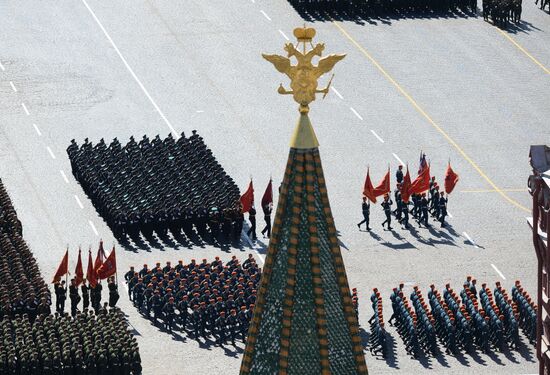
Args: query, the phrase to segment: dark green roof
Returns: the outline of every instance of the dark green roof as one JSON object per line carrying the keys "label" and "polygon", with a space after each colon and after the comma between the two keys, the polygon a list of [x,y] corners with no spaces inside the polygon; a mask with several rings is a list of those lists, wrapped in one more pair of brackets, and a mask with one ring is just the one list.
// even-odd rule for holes
{"label": "dark green roof", "polygon": [[368,374],[348,283],[329,202],[318,148],[302,149],[291,148],[288,160],[257,300],[241,367],[240,374],[282,374],[311,375],[328,374]]}

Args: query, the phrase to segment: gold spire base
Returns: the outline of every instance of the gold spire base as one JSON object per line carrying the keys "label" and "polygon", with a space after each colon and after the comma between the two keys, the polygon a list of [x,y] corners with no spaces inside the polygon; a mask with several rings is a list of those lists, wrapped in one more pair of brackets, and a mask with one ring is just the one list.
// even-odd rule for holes
{"label": "gold spire base", "polygon": [[319,144],[313,128],[307,113],[307,110],[300,110],[300,117],[291,139],[290,146],[291,148],[300,149],[307,149],[318,148]]}

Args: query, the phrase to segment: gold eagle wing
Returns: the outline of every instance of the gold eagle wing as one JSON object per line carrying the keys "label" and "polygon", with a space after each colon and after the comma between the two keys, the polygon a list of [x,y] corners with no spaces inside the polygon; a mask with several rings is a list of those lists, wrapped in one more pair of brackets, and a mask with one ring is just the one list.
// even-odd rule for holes
{"label": "gold eagle wing", "polygon": [[278,71],[285,74],[290,77],[291,63],[290,59],[279,55],[273,54],[272,55],[266,54],[262,54],[262,55],[265,59],[273,64]]}
{"label": "gold eagle wing", "polygon": [[327,56],[320,59],[319,59],[317,67],[317,75],[318,77],[332,70],[336,63],[341,60],[347,55],[345,54],[332,54]]}

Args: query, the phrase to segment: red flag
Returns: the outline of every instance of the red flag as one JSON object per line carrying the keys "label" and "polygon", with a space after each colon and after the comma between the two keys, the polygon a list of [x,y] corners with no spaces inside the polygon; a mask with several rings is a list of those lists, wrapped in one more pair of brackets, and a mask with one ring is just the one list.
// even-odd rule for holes
{"label": "red flag", "polygon": [[106,258],[105,253],[103,246],[103,242],[101,239],[94,265],[94,270],[97,274],[97,272],[103,263],[105,259]]}
{"label": "red flag", "polygon": [[272,180],[270,179],[269,183],[265,191],[261,202],[262,208],[270,204],[271,203],[273,203],[273,195],[272,184]]}
{"label": "red flag", "polygon": [[115,274],[116,272],[116,258],[115,249],[113,245],[113,248],[110,254],[97,271],[97,275],[99,279],[105,279]]}
{"label": "red flag", "polygon": [[367,197],[372,203],[376,203],[376,197],[374,193],[374,189],[370,178],[370,169],[368,169],[366,179],[364,184],[363,195]]}
{"label": "red flag", "polygon": [[429,164],[428,166],[424,168],[419,176],[411,183],[411,188],[410,186],[409,193],[410,195],[425,192],[423,191],[429,190],[430,186],[430,169]]}
{"label": "red flag", "polygon": [[428,164],[426,160],[426,156],[421,150],[420,156],[419,167],[418,171],[418,175],[420,175],[425,169],[428,165]]}
{"label": "red flag", "polygon": [[375,197],[377,197],[385,194],[390,192],[391,191],[390,180],[390,171],[389,168],[386,174],[379,184],[374,188],[373,192]]}
{"label": "red flag", "polygon": [[53,278],[52,284],[60,281],[61,277],[68,273],[68,248],[60,264],[59,265],[57,270]]}
{"label": "red flag", "polygon": [[254,192],[252,180],[251,180],[248,187],[247,191],[241,196],[240,201],[242,205],[242,212],[244,213],[248,212],[251,208],[253,204],[254,200]]}
{"label": "red flag", "polygon": [[445,184],[445,193],[450,194],[459,180],[459,176],[455,173],[451,167],[450,163],[449,161],[448,166],[445,175],[444,186]]}
{"label": "red flag", "polygon": [[77,263],[75,270],[75,277],[76,285],[79,286],[82,282],[84,277],[83,270],[81,255],[81,250],[79,247],[79,251]]}
{"label": "red flag", "polygon": [[87,279],[91,287],[95,287],[97,284],[97,278],[96,273],[94,269],[94,264],[92,258],[91,250],[89,250],[89,254],[87,272]]}
{"label": "red flag", "polygon": [[409,171],[407,165],[407,171],[404,177],[403,181],[401,185],[401,195],[403,202],[408,203],[411,194],[410,191],[412,183],[411,184],[411,179]]}

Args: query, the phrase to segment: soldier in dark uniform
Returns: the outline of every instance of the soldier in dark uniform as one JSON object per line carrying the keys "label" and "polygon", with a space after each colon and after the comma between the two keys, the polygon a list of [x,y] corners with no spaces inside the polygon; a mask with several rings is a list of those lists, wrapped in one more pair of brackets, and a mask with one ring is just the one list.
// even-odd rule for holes
{"label": "soldier in dark uniform", "polygon": [[246,340],[246,336],[248,331],[249,326],[249,322],[250,320],[248,316],[246,306],[241,306],[240,310],[237,315],[238,326],[240,334],[241,334],[241,339],[243,340],[243,344]]}
{"label": "soldier in dark uniform", "polygon": [[226,343],[226,324],[225,311],[220,311],[219,316],[216,320],[216,343],[217,345],[222,346]]}
{"label": "soldier in dark uniform", "polygon": [[366,231],[370,231],[369,223],[370,209],[370,202],[368,202],[367,197],[363,197],[362,208],[363,220],[359,223],[357,225],[360,230],[360,228],[361,224],[365,223],[366,225]]}
{"label": "soldier in dark uniform", "polygon": [[[134,267],[132,266],[129,271],[124,274],[124,277],[126,284],[129,284],[130,280],[132,280],[134,277],[136,273],[134,270]],[[131,302],[132,300],[131,289],[132,288],[128,287],[128,295]]]}
{"label": "soldier in dark uniform", "polygon": [[404,178],[403,173],[403,166],[399,164],[398,169],[396,172],[396,180],[398,184],[400,184],[402,183]]}
{"label": "soldier in dark uniform", "polygon": [[387,222],[388,226],[388,230],[392,230],[391,223],[391,206],[393,203],[388,194],[384,195],[384,200],[381,205],[382,205],[386,218],[386,219],[382,224],[382,228]]}
{"label": "soldier in dark uniform", "polygon": [[200,331],[201,321],[201,316],[198,305],[194,305],[193,307],[192,318],[193,331],[194,333],[195,339],[198,339]]}
{"label": "soldier in dark uniform", "polygon": [[444,196],[443,190],[440,194],[439,201],[438,200],[439,208],[439,218],[438,218],[441,223],[441,227],[445,227],[446,226],[445,219],[446,215],[447,217],[447,204],[448,200],[449,199]]}
{"label": "soldier in dark uniform", "polygon": [[88,308],[90,304],[90,299],[89,288],[87,284],[87,280],[85,279],[83,279],[81,286],[82,299],[83,303],[83,311],[87,309],[89,309]]}
{"label": "soldier in dark uniform", "polygon": [[271,232],[271,221],[272,203],[270,203],[263,206],[262,207],[264,214],[264,220],[266,224],[266,225],[262,231],[262,235],[266,235],[267,232],[267,236],[269,239]]}
{"label": "soldier in dark uniform", "polygon": [[115,307],[117,302],[119,298],[118,287],[116,283],[115,284],[115,279],[113,276],[108,279],[109,299],[109,306],[111,307]]}
{"label": "soldier in dark uniform", "polygon": [[169,302],[164,305],[163,309],[165,325],[169,333],[172,333],[172,328],[175,315],[175,312],[174,297],[170,297],[168,301]]}
{"label": "soldier in dark uniform", "polygon": [[66,299],[66,295],[67,291],[65,285],[65,281],[61,281],[61,283],[57,283],[55,284],[56,304],[56,311],[62,314],[64,312],[64,308]]}
{"label": "soldier in dark uniform", "polygon": [[252,235],[251,239],[254,241],[257,239],[256,234],[256,211],[254,207],[252,206],[249,211],[249,215],[250,227],[248,231],[247,230],[247,235],[250,237]]}
{"label": "soldier in dark uniform", "polygon": [[421,214],[419,222],[420,226],[422,223],[426,226],[424,227],[429,227],[430,225],[428,222],[428,201],[426,198],[426,193],[422,193],[421,199],[420,202],[420,208]]}
{"label": "soldier in dark uniform", "polygon": [[78,287],[76,283],[76,282],[75,278],[71,279],[71,284],[69,288],[69,296],[71,303],[71,316],[75,316],[76,315],[78,303],[80,302],[81,298],[78,292]]}

